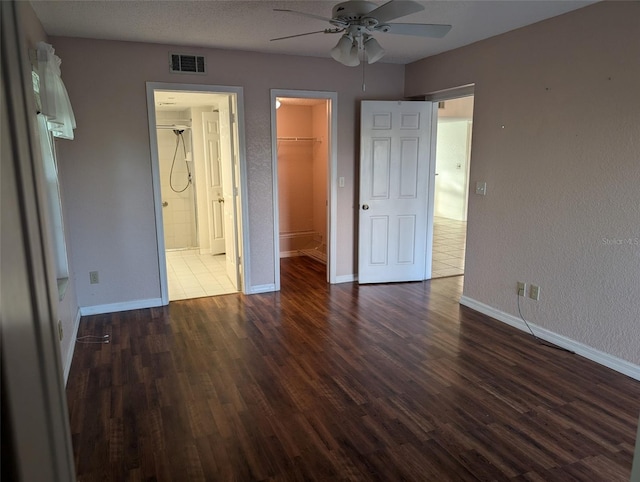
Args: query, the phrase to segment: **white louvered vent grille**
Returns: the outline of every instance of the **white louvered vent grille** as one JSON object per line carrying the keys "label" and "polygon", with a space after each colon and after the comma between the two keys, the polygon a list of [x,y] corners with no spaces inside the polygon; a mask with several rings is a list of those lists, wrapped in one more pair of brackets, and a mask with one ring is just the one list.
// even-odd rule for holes
{"label": "white louvered vent grille", "polygon": [[205,63],[204,56],[191,55],[185,54],[176,54],[172,53],[170,56],[170,71],[176,73],[196,73],[205,74]]}

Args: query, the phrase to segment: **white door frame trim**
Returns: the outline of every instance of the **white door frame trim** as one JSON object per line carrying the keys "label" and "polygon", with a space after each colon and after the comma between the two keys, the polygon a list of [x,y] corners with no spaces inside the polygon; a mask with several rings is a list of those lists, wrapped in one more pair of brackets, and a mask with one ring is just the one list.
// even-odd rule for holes
{"label": "white door frame trim", "polygon": [[242,245],[238,252],[242,253],[241,265],[242,293],[249,294],[248,288],[251,286],[249,261],[250,257],[247,191],[246,154],[243,87],[233,86],[205,85],[195,84],[154,82],[146,82],[146,86],[149,132],[156,231],[158,255],[158,265],[160,277],[160,288],[162,304],[167,305],[169,301],[163,221],[162,216],[162,206],[160,174],[157,144],[156,121],[154,95],[155,90],[179,91],[184,92],[219,93],[236,94],[238,135],[238,157],[240,177],[238,181],[241,210],[236,221],[241,227],[242,235],[238,242]]}
{"label": "white door frame trim", "polygon": [[426,213],[427,211],[427,231],[425,265],[423,279],[428,280],[432,278],[433,252],[433,242],[435,189],[436,159],[437,135],[438,103],[433,101],[431,116],[430,151],[429,157],[428,186]]}
{"label": "white door frame trim", "polygon": [[275,290],[280,291],[280,260],[278,184],[276,110],[275,103],[277,97],[324,99],[330,100],[329,125],[329,135],[327,140],[329,147],[329,163],[327,176],[329,208],[328,213],[328,232],[329,242],[327,248],[327,281],[332,284],[336,284],[337,258],[337,142],[338,117],[337,110],[338,96],[337,92],[281,89],[271,89],[271,121],[272,155],[273,204],[274,220],[274,258]]}

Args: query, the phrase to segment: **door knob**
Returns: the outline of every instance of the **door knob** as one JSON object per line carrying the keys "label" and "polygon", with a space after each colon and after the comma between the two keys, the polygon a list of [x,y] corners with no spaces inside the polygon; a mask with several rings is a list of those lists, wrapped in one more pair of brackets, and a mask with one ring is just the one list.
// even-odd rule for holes
{"label": "door knob", "polygon": [[224,203],[224,199],[222,198],[218,198],[218,202],[220,203]]}
{"label": "door knob", "polygon": [[163,201],[165,202],[162,202],[162,207],[167,207],[169,203],[167,201]]}
{"label": "door knob", "polygon": [[367,204],[363,204],[362,208],[363,210],[367,210],[369,209],[369,205]]}

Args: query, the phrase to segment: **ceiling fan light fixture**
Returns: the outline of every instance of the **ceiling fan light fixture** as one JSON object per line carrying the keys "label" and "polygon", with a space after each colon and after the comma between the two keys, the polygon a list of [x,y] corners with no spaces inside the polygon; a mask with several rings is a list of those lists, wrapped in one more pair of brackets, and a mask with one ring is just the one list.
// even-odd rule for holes
{"label": "ceiling fan light fixture", "polygon": [[366,54],[368,64],[373,64],[382,58],[386,52],[376,40],[372,38],[372,34],[386,33],[427,38],[440,38],[447,34],[453,26],[442,24],[403,23],[395,23],[394,20],[422,11],[425,7],[415,0],[388,0],[380,6],[368,0],[346,0],[334,6],[332,10],[331,18],[323,17],[318,15],[287,9],[274,9],[274,11],[287,13],[319,20],[328,21],[331,27],[323,30],[303,33],[276,38],[270,40],[282,40],[323,33],[328,34],[344,33],[335,47],[331,51],[331,57],[346,66],[356,66],[360,64],[360,50],[364,50],[363,59]]}
{"label": "ceiling fan light fixture", "polygon": [[349,59],[353,43],[353,40],[348,34],[344,34],[340,39],[336,45],[331,51],[331,56],[337,61],[343,63]]}
{"label": "ceiling fan light fixture", "polygon": [[380,45],[375,38],[370,37],[364,41],[364,48],[366,55],[368,64],[372,64],[380,60],[384,56],[386,52]]}
{"label": "ceiling fan light fixture", "polygon": [[359,50],[358,41],[354,40],[351,47],[348,57],[342,60],[342,63],[346,66],[354,67],[360,64],[359,54]]}

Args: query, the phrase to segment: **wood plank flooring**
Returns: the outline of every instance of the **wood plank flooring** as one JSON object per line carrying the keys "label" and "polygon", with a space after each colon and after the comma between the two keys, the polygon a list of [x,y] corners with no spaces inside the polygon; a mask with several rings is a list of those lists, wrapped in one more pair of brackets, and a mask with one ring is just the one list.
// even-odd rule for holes
{"label": "wood plank flooring", "polygon": [[307,258],[290,258],[282,261],[282,292],[248,296],[238,294],[173,302],[168,307],[83,317],[78,336],[110,334],[111,344],[77,344],[67,389],[78,480],[238,481],[357,480],[463,481],[472,480],[628,481],[640,405],[640,383],[578,356],[541,346],[524,333],[458,305],[462,278],[448,278],[421,283],[361,286],[354,284],[326,285],[323,266]]}

